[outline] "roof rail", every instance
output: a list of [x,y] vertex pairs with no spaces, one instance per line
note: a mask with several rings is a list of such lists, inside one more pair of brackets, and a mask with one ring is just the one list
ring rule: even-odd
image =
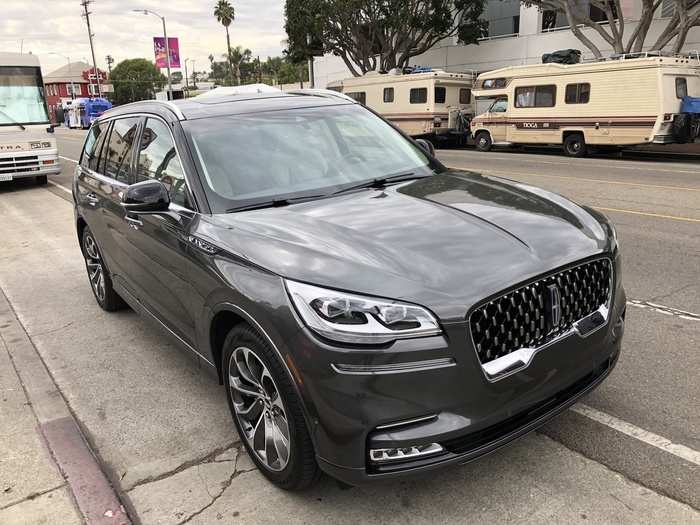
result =
[[673,58],[692,59],[694,58],[700,60],[700,54],[697,50],[681,53],[677,53],[662,50],[658,51],[649,51],[625,53],[620,53],[612,54],[606,57],[597,58],[592,61],[628,60],[630,59],[649,58]]
[[284,91],[289,94],[309,96],[315,96],[327,98],[336,98],[355,103],[356,101],[347,95],[340,92],[333,90],[325,89],[307,88],[302,89],[297,89]]
[[144,100],[132,102],[118,106],[114,106],[105,112],[105,114],[114,110],[128,106],[141,104],[148,103],[155,103],[163,105],[167,107],[170,111],[174,113],[176,117],[180,120],[186,120],[186,118],[179,107],[171,101],[160,100],[154,99],[147,99],[149,100]]

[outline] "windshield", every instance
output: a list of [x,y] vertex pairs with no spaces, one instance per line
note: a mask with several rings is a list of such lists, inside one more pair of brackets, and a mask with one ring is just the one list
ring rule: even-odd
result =
[[440,166],[425,155],[421,148],[409,141],[390,125],[360,105],[340,105],[207,118],[182,122],[200,166],[212,209],[218,212],[269,200],[331,193],[345,186],[375,179],[411,173],[420,176],[433,174]]
[[38,124],[44,124],[49,122],[45,101],[44,90],[40,71],[38,67],[6,66],[0,66],[0,126]]

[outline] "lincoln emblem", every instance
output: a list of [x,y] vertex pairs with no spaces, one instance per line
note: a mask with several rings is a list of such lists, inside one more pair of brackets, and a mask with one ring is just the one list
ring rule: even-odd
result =
[[556,284],[552,284],[547,287],[549,295],[549,299],[550,321],[552,327],[559,327],[561,320],[561,301],[560,290]]

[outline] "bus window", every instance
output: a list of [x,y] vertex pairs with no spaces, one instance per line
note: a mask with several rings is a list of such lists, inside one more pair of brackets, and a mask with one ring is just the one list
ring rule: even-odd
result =
[[366,101],[366,92],[348,92],[347,95],[358,102],[364,105],[365,105]]
[[462,104],[470,104],[471,100],[471,90],[468,88],[461,88],[459,91],[459,103]]
[[393,103],[394,99],[394,88],[392,87],[388,87],[383,89],[383,99],[384,103]]
[[676,97],[680,99],[686,97],[688,93],[687,84],[687,79],[683,77],[677,77],[675,80],[676,93]]

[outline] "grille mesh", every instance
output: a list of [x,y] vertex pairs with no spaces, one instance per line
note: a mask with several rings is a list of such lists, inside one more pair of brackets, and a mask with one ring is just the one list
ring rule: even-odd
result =
[[[508,354],[521,348],[536,348],[571,329],[574,323],[596,311],[600,306],[606,304],[610,295],[611,274],[610,261],[606,259],[600,259],[577,266],[549,276],[494,299],[473,311],[470,317],[470,327],[473,340],[479,359],[483,364]],[[547,287],[552,284],[557,284],[561,297],[561,320],[559,326],[553,327],[547,313],[549,309]]]

